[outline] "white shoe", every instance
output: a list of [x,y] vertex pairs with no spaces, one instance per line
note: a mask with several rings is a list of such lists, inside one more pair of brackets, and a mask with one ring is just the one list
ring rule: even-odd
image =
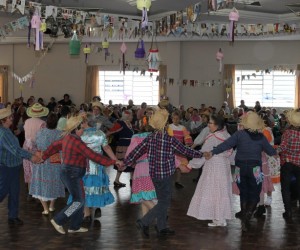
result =
[[218,221],[213,220],[213,222],[212,223],[208,223],[208,226],[211,227],[226,227],[227,225],[226,221],[222,223],[216,222]]
[[272,202],[272,197],[271,196],[267,196],[267,199],[265,203],[266,206],[271,206]]
[[68,233],[81,233],[88,232],[88,229],[83,227],[81,227],[77,230],[74,230],[68,229]]
[[63,227],[57,224],[54,220],[55,219],[51,219],[51,221],[50,221],[58,233],[59,232],[61,234],[65,234],[66,233]]

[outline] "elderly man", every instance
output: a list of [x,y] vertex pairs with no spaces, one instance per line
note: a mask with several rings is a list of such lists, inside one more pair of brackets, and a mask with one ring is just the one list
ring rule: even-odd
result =
[[17,138],[10,129],[9,129],[13,122],[13,116],[11,112],[11,108],[9,107],[0,110],[0,202],[2,202],[8,194],[8,223],[12,225],[22,225],[23,221],[18,218],[19,208],[20,175],[20,170],[22,166],[23,158],[30,160],[37,163],[40,159],[27,151],[23,149],[19,146],[19,142]]

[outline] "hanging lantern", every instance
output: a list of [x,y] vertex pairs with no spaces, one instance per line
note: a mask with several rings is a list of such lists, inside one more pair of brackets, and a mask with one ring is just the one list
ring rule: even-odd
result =
[[110,54],[108,50],[109,46],[109,43],[106,38],[105,39],[102,43],[102,48],[104,49],[105,53],[105,62],[107,58]]
[[149,50],[149,54],[147,58],[147,61],[149,65],[149,67],[148,71],[151,72],[158,72],[160,63],[161,61],[157,44],[156,40],[155,42],[156,48],[153,47],[153,36],[152,39],[151,46]]
[[73,32],[73,35],[69,43],[69,54],[72,55],[79,55],[80,53],[80,49],[81,45],[80,41],[77,36],[75,29]]
[[35,35],[36,33],[35,40],[35,50],[38,51],[41,49],[43,49],[43,32],[40,31],[40,27],[42,22],[41,23],[41,18],[38,9],[36,9],[34,14],[31,20],[31,28],[34,28],[35,30]]
[[85,55],[85,63],[88,63],[88,54],[92,53],[91,52],[91,48],[86,44],[84,48],[83,47],[83,52]]
[[221,48],[219,48],[218,52],[216,54],[216,60],[219,61],[219,73],[223,72],[222,71],[223,65],[223,58],[224,56]]
[[235,8],[233,8],[229,15],[230,25],[230,29],[229,29],[230,31],[229,36],[232,42],[234,42],[234,31],[235,25],[234,25],[239,19],[239,13],[237,9]]
[[149,11],[151,6],[151,0],[137,0],[137,9],[142,10],[145,8],[148,12]]

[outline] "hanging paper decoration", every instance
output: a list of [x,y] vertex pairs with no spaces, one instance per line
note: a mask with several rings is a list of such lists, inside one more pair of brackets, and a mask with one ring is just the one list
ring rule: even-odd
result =
[[125,58],[125,54],[127,50],[127,47],[125,43],[123,42],[120,48],[120,49],[122,53],[122,58],[121,62],[123,71],[124,76],[125,74],[126,65]]
[[69,55],[79,55],[80,53],[80,47],[81,45],[76,33],[76,31],[73,31],[73,35],[69,43]]
[[36,33],[35,40],[35,50],[38,51],[41,49],[43,49],[43,43],[42,32],[40,32],[41,18],[38,9],[36,9],[33,16],[31,20],[31,28],[35,29],[35,35]]
[[141,39],[139,39],[137,45],[137,47],[135,51],[135,58],[137,59],[144,58],[146,53],[145,50],[144,45],[144,41]]
[[86,44],[84,48],[83,47],[83,52],[85,55],[85,63],[88,63],[88,54],[90,54],[91,50],[91,48]]
[[55,19],[56,19],[57,15],[57,7],[55,6],[46,6],[45,11],[45,17],[46,19],[51,16]]
[[105,62],[107,58],[110,54],[108,50],[109,46],[109,43],[106,38],[105,38],[103,42],[102,43],[102,48],[104,49],[105,53]]
[[239,14],[238,10],[234,7],[230,13],[229,16],[230,23],[230,27],[229,36],[231,41],[234,42],[234,37],[235,21],[236,23],[239,19]]
[[[158,72],[160,63],[161,61],[159,54],[158,45],[157,47],[157,42],[155,41],[156,48],[154,48],[153,43],[153,35],[152,38],[151,46],[149,50],[149,54],[147,60],[149,67],[148,71],[151,72]],[[156,38],[155,39],[156,41]]]
[[219,48],[218,52],[216,54],[216,59],[219,63],[219,73],[223,72],[222,71],[223,65],[223,58],[224,56],[221,48]]
[[11,11],[12,13],[16,11],[18,11],[23,15],[24,15],[25,9],[25,0],[12,0],[12,4]]
[[0,10],[2,7],[5,11],[7,7],[7,0],[0,0]]
[[137,0],[137,9],[141,10],[142,12],[142,18],[141,25],[142,29],[146,29],[148,25],[148,17],[147,10],[148,12],[151,6],[151,0]]

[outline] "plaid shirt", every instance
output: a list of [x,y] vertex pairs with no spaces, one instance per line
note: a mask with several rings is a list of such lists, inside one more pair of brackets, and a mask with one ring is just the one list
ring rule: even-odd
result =
[[22,165],[22,158],[29,159],[31,159],[32,155],[32,154],[27,151],[23,149],[19,146],[19,142],[17,138],[12,132],[11,130],[4,127],[0,126],[0,166],[14,167]]
[[132,166],[136,160],[140,158],[142,155],[147,153],[149,162],[149,170],[151,178],[163,179],[172,175],[175,171],[175,154],[179,154],[184,155],[191,158],[198,158],[202,157],[202,152],[191,149],[185,146],[179,141],[174,137],[169,136],[165,131],[163,132],[158,131],[150,135],[145,139],[128,155],[124,161],[125,166]]
[[286,162],[290,162],[295,165],[300,166],[300,130],[289,128],[291,129],[286,129],[282,136],[281,144],[280,145],[277,149],[277,150],[280,154],[281,165],[282,165]]
[[63,163],[67,165],[77,166],[82,167],[87,167],[87,159],[102,165],[107,166],[113,165],[116,161],[110,159],[95,152],[91,149],[77,136],[68,134],[61,139],[54,142],[43,152],[42,159],[44,160],[48,158],[52,155],[62,150],[63,159]]

